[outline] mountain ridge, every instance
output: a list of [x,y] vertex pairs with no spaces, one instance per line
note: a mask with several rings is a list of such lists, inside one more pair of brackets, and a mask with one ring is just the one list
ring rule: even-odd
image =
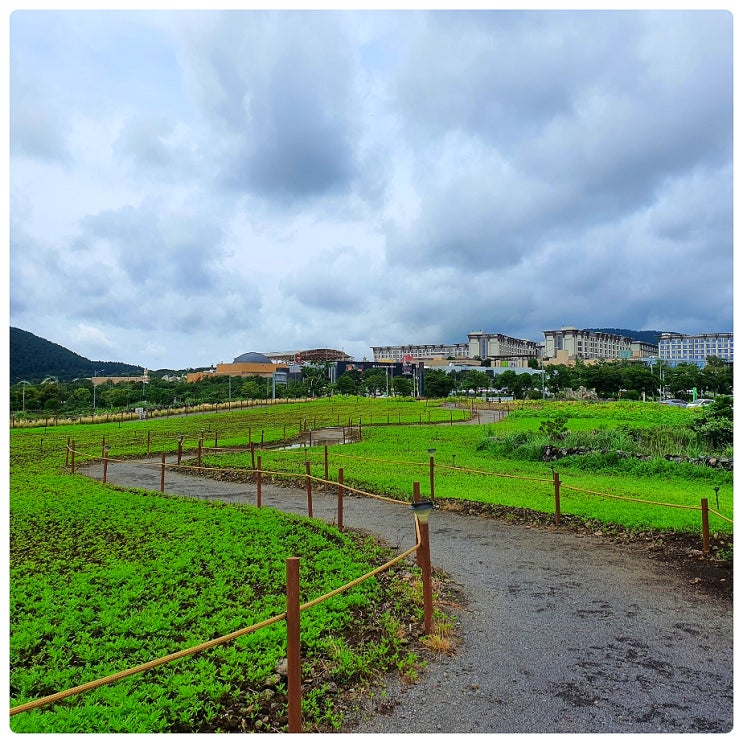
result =
[[125,376],[142,374],[143,367],[122,362],[90,360],[64,347],[19,328],[10,327],[10,380],[11,384],[24,380],[31,382],[37,382],[49,377],[55,377],[61,381],[70,381],[76,378],[98,375]]

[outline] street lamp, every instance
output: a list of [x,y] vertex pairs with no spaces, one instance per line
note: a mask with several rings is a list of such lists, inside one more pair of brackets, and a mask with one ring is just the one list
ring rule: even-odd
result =
[[94,381],[98,374],[104,370],[95,371],[91,380],[93,388],[93,415],[95,415],[96,405],[96,385]]
[[22,390],[22,412],[26,413],[25,412],[25,390],[27,385],[31,384],[31,383],[25,380],[21,380],[20,379],[19,384],[23,385]]

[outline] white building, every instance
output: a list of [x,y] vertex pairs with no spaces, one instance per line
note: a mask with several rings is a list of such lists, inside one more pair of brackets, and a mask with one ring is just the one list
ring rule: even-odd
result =
[[411,344],[409,345],[389,346],[376,346],[372,347],[374,362],[403,362],[408,356],[411,360],[428,359],[468,358],[469,344]]
[[681,363],[693,363],[703,367],[708,356],[715,356],[727,361],[733,362],[733,332],[711,333],[706,333],[694,335],[667,332],[660,335],[658,350],[658,358],[662,361],[674,365]]

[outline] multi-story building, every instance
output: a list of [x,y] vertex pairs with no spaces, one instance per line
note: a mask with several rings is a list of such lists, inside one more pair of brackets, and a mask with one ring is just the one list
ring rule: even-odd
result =
[[469,344],[417,344],[393,346],[376,346],[372,347],[374,362],[401,362],[405,360],[438,359],[456,358],[468,358]]
[[541,359],[541,346],[537,342],[515,338],[499,333],[486,333],[482,331],[474,331],[468,334],[468,355],[473,358],[490,359],[496,362],[501,362],[510,366],[526,366],[530,359]]
[[706,363],[706,359],[710,356],[715,356],[727,361],[733,362],[733,333],[729,332],[696,334],[696,335],[667,332],[661,334],[658,347],[658,359],[674,366],[680,363],[693,363],[703,367]]
[[579,360],[597,360],[636,359],[654,356],[658,351],[657,346],[641,341],[636,341],[629,337],[597,331],[579,329],[566,325],[559,330],[543,331],[545,336],[544,359],[545,363],[558,363],[569,364]]

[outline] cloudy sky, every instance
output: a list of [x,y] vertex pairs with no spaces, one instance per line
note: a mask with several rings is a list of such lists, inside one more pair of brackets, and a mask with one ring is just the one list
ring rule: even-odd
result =
[[10,323],[95,360],[118,360],[154,369],[197,367],[230,360],[243,352],[328,347],[370,359],[373,345],[466,342],[468,332],[479,329],[542,342],[544,331],[564,325],[701,332],[733,330],[733,17],[728,11],[374,11],[35,11],[21,7],[9,16],[9,131]]

